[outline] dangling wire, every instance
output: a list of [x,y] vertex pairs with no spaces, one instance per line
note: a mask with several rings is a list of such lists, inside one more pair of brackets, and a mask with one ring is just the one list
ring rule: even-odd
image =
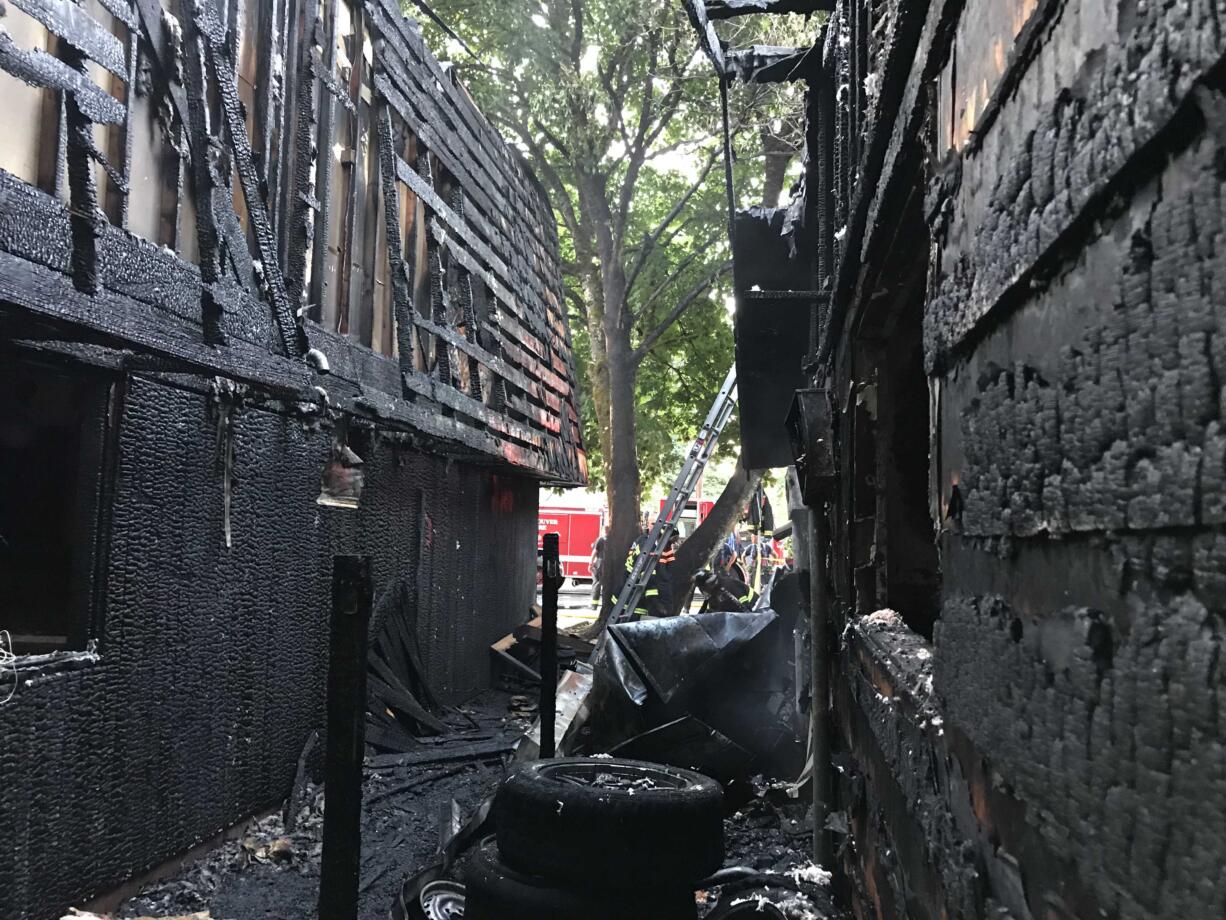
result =
[[0,629],[0,671],[11,669],[13,682],[7,696],[0,700],[0,706],[8,703],[15,695],[19,679],[19,674],[16,664],[16,656],[12,649],[12,641],[9,631]]

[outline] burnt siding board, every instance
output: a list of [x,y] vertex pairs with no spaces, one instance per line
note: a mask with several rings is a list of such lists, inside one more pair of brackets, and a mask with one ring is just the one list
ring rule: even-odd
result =
[[926,331],[927,360],[935,366],[951,359],[951,353],[999,305],[1004,309],[1026,299],[1026,288],[1072,257],[1119,196],[1163,168],[1164,154],[1202,120],[1201,103],[1215,111],[1223,56],[1221,13],[1211,4],[1139,5],[1114,2],[1065,6],[1019,81],[1013,97],[1001,108],[973,154],[964,158],[953,197],[955,204]]
[[1226,318],[1218,247],[1224,213],[1219,141],[1205,132],[1149,182],[1056,279],[1007,316],[944,381],[942,429],[943,482],[960,475],[964,505],[960,533],[946,535],[946,596],[937,643],[938,686],[949,702],[949,716],[1041,815],[1048,834],[1067,840],[1066,851],[1100,904],[1121,917],[1219,915],[1226,907],[1220,887],[1204,885],[1205,866],[1226,859],[1222,834],[1199,831],[1226,821],[1226,761],[1220,703],[1226,690],[1220,667],[1226,560],[1221,532],[1226,454],[1214,369],[1221,366]]
[[[356,371],[345,379],[368,393],[388,421],[411,429],[434,414],[448,417],[423,424],[427,437],[454,437],[455,445],[544,479],[582,483],[586,474],[577,418],[574,363],[564,311],[554,216],[537,182],[425,47],[417,27],[390,3],[368,0],[359,11],[372,44],[375,97],[361,109],[361,130],[377,144],[376,114],[386,102],[458,184],[454,202],[444,203],[429,178],[417,178],[413,189],[426,203],[434,249],[462,265],[453,300],[476,282],[492,290],[498,306],[463,334],[441,313],[429,330],[395,329],[407,356],[417,335],[444,358],[465,351],[467,366],[496,384],[509,375],[528,400],[511,419],[501,407],[456,413],[457,402],[468,398],[453,375],[427,386],[403,383],[397,372],[412,362],[379,355],[367,361],[297,318],[309,253],[315,253],[311,290],[319,292],[328,223],[345,217],[327,213],[335,100],[357,112],[334,71],[336,35],[316,45],[340,21],[333,11],[318,29],[319,6],[311,0],[292,1],[249,36],[241,35],[245,22],[220,21],[213,7],[202,7],[181,23],[183,40],[173,40],[157,0],[140,0],[134,8],[115,1],[113,13],[141,35],[126,46],[74,4],[51,0],[22,0],[19,6],[63,36],[78,54],[97,60],[124,81],[135,71],[138,47],[150,72],[136,91],[169,96],[167,134],[191,169],[181,169],[173,242],[185,224],[200,246],[199,267],[107,223],[91,204],[97,196],[83,130],[66,151],[76,170],[72,208],[0,171],[0,250],[71,277],[78,290],[106,299],[117,293],[166,314],[130,344],[181,359],[187,339],[209,345],[193,355],[192,365],[226,375],[253,358],[251,346],[296,359],[310,341],[330,345],[329,362]],[[125,106],[63,61],[13,46],[0,49],[0,65],[24,79],[71,93],[78,121],[125,123]],[[255,71],[270,79],[257,93],[251,137],[239,98],[235,62],[245,39],[254,43]],[[69,325],[91,311],[51,310],[39,291],[16,290],[9,303],[51,313]],[[301,387],[301,374],[289,364],[270,360],[246,381],[282,371],[281,389]],[[92,316],[84,324],[123,338],[134,321]],[[412,321],[401,279],[391,278],[396,294],[395,327]],[[394,174],[384,168],[377,179],[385,205],[399,204]],[[194,98],[218,98],[220,120],[187,103],[188,89]],[[11,291],[40,273],[18,270],[8,281]],[[121,213],[128,213],[124,176],[112,169],[112,183],[123,192]],[[499,343],[494,352],[476,345],[488,334]],[[404,275],[404,265],[389,257],[395,275]],[[331,392],[334,379],[316,380]]]
[[[896,100],[868,100],[862,125],[850,86],[818,140],[831,146],[832,215],[813,195],[808,213],[821,215],[819,247],[830,247],[847,323],[822,329],[825,359],[818,380],[846,397],[836,422],[842,485],[830,506],[836,642],[832,694],[841,765],[836,796],[851,831],[842,859],[858,914],[867,917],[1214,917],[1226,914],[1226,892],[1219,883],[1226,819],[1226,684],[1221,665],[1226,595],[1226,439],[1223,435],[1221,369],[1226,366],[1225,184],[1222,179],[1223,25],[1214,4],[1013,3],[1015,39],[997,58],[996,84],[982,90],[990,105],[952,150],[936,117],[952,72],[951,46],[993,48],[962,0],[931,0],[908,71],[888,82],[891,48],[900,3],[862,5],[841,2],[827,25],[824,65],[838,88],[858,74],[855,43],[870,39],[868,70]],[[856,479],[857,396],[866,386],[862,316],[892,267],[915,260],[932,256],[923,290],[925,359],[932,407],[931,456],[930,506],[940,526],[941,610],[931,646],[901,624],[885,627],[853,613],[872,553],[854,539],[881,509]],[[896,215],[920,196],[932,240],[898,238]],[[922,652],[927,672],[906,662]]]
[[[488,663],[482,649],[522,620],[535,591],[536,486],[532,481],[430,456],[377,431],[372,435],[360,510],[329,509],[314,503],[333,431],[292,415],[243,405],[233,407],[234,476],[228,550],[223,539],[222,477],[214,461],[218,406],[208,395],[139,378],[131,380],[122,425],[99,661],[76,671],[46,676],[22,686],[0,715],[5,744],[0,752],[0,805],[10,843],[0,853],[0,917],[58,917],[68,907],[180,852],[251,814],[277,803],[288,791],[303,742],[323,721],[332,555],[371,554],[377,597],[400,579],[412,585],[412,609],[394,608],[387,617],[415,616],[426,681],[446,700],[456,701],[487,685]],[[419,539],[422,508],[431,523]]]

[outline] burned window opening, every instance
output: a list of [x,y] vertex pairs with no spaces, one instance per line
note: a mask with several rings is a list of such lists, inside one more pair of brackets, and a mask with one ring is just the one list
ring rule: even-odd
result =
[[112,378],[93,372],[6,355],[0,374],[0,477],[4,483],[0,503],[0,628],[9,631],[16,654],[41,654],[85,649],[97,632],[94,615],[100,599],[96,573],[100,542],[105,528],[101,526],[102,496],[113,455],[109,434],[117,411]]

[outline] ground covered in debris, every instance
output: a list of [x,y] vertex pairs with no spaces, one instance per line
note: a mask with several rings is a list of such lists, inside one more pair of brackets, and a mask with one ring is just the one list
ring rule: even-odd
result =
[[763,897],[779,908],[789,920],[817,920],[821,918],[842,918],[846,915],[835,906],[829,871],[811,862],[811,810],[805,796],[795,796],[786,782],[768,782],[756,776],[749,788],[729,790],[729,795],[741,806],[724,821],[727,866],[739,866],[758,870],[758,876],[699,893],[699,902],[705,906],[700,915],[705,916],[719,904]]
[[[198,916],[203,920],[310,920],[316,914],[322,846],[324,789],[307,786],[294,829],[288,832],[280,811],[253,823],[238,837],[123,903],[116,914],[118,918]],[[497,787],[505,768],[497,755],[376,769],[369,765],[364,786],[360,920],[384,920],[404,879],[429,863],[439,844],[440,827],[455,801],[466,816]],[[757,878],[699,892],[700,914],[706,917],[719,902],[766,895],[790,917],[799,920],[841,916],[832,906],[828,875],[808,862],[809,833],[804,800],[791,798],[782,784],[770,785],[760,779],[730,792],[741,807],[725,821],[728,866],[746,866],[761,872]],[[455,731],[437,743],[440,753],[477,747],[473,742],[518,737],[533,714],[522,698],[494,690],[473,700],[446,720]]]
[[[308,785],[296,829],[287,833],[282,814],[272,814],[253,824],[246,833],[121,905],[118,917],[165,917],[205,910],[210,920],[308,920],[316,915],[322,846],[324,790]],[[429,861],[439,842],[439,814],[449,813],[454,800],[466,815],[496,787],[504,772],[496,755],[482,759],[367,770],[364,793],[360,920],[384,920],[403,879]],[[455,731],[438,744],[439,750],[470,745],[474,739],[517,737],[525,729],[527,713],[512,707],[507,693],[489,692],[471,701],[445,720]]]

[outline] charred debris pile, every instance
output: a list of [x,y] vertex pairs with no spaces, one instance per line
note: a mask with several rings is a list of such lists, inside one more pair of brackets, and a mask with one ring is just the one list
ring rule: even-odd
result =
[[[366,746],[362,765],[360,866],[354,889],[355,917],[378,918],[476,917],[617,920],[624,918],[765,917],[804,920],[838,916],[830,873],[812,862],[812,810],[801,790],[805,778],[804,713],[796,694],[804,688],[803,624],[791,575],[780,575],[758,610],[642,621],[614,626],[599,644],[561,633],[558,645],[567,650],[556,693],[557,757],[540,759],[539,683],[525,673],[541,667],[539,617],[518,628],[490,652],[494,663],[514,649],[525,664],[505,671],[517,692],[496,689],[458,708],[421,703],[424,716],[402,724],[414,741],[407,751],[387,751],[379,740]],[[213,920],[272,914],[292,918],[314,916],[325,856],[325,788],[318,785],[321,751],[313,738],[302,753],[298,778],[288,801],[182,871],[153,883],[116,909],[118,918],[202,915]],[[371,690],[369,707],[384,705],[384,697]]]

